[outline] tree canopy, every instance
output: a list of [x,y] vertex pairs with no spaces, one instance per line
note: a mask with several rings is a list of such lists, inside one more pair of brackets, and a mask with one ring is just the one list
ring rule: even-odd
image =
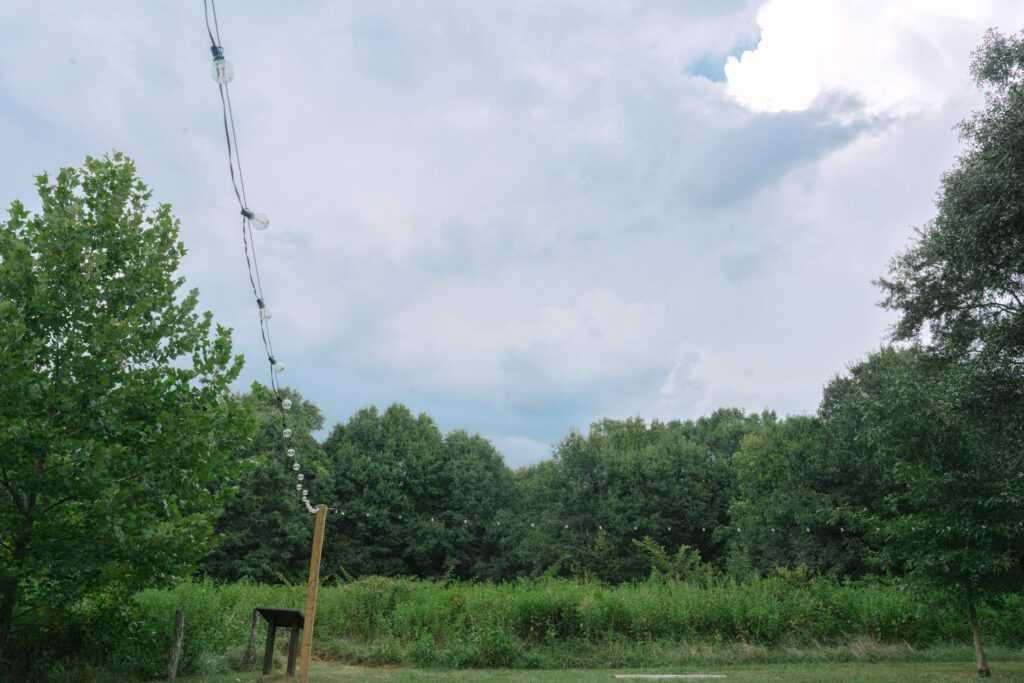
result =
[[211,521],[232,490],[223,484],[240,469],[234,452],[248,429],[248,419],[227,388],[240,369],[241,359],[232,355],[229,329],[214,327],[210,313],[197,314],[197,291],[179,294],[183,279],[174,275],[185,252],[169,204],[150,205],[151,195],[128,158],[116,153],[105,159],[88,158],[81,169],[63,168],[53,180],[45,173],[36,179],[42,209],[33,214],[16,200],[0,228],[0,656],[14,621],[41,608],[66,609],[85,594],[114,596],[146,586],[165,585],[187,574],[212,545]]
[[960,124],[959,131],[966,148],[952,169],[942,177],[936,217],[918,231],[918,237],[908,249],[893,259],[888,277],[878,280],[884,292],[883,306],[901,314],[893,334],[896,340],[919,339],[924,331],[930,349],[961,359],[980,358],[1021,371],[1024,360],[1024,87],[1024,33],[1009,37],[990,29],[974,55],[971,72],[985,96],[985,107]]

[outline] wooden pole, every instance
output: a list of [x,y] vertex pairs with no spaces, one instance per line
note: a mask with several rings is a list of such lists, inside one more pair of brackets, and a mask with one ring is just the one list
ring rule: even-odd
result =
[[183,629],[184,615],[182,610],[178,609],[175,613],[174,629],[172,640],[172,644],[169,655],[168,668],[168,678],[172,680],[175,679],[179,660],[183,634]]
[[258,611],[254,608],[252,615],[250,634],[249,642],[248,642],[244,658],[245,665],[248,667],[253,663],[255,654],[255,647],[258,633],[259,615]]
[[327,505],[321,504],[317,510],[313,542],[303,630],[303,638],[300,659],[300,683],[308,683],[310,658],[318,588],[322,546],[327,509]]

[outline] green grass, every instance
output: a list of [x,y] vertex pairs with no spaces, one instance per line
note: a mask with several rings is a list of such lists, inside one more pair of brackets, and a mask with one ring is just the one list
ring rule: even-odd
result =
[[[314,661],[310,674],[312,683],[355,680],[390,681],[464,681],[559,682],[616,681],[613,675],[628,673],[665,674],[722,674],[730,682],[759,681],[857,681],[960,681],[977,679],[970,650],[960,650],[961,662],[859,662],[832,664],[825,663],[734,665],[615,669],[573,669],[530,671],[511,669],[465,670],[443,670],[392,668],[371,668]],[[255,674],[231,674],[181,678],[189,683],[255,683],[261,681],[293,681],[282,674],[265,678]],[[1024,681],[1024,661],[989,661],[993,672],[992,680]]]
[[[880,584],[790,583],[779,577],[743,582],[719,579],[696,582],[648,582],[610,587],[591,582],[550,579],[502,584],[445,583],[410,579],[370,577],[320,588],[313,653],[323,660],[365,667],[401,666],[406,673],[437,668],[449,676],[463,669],[520,670],[527,681],[561,668],[590,671],[657,666],[683,669],[730,666],[812,667],[818,665],[928,664],[959,660],[971,672],[967,617],[935,595],[923,595]],[[12,637],[12,651],[21,656],[0,678],[72,681],[140,680],[163,676],[176,608],[185,612],[185,634],[179,667],[180,674],[215,674],[245,669],[242,659],[254,606],[304,608],[305,587],[202,581],[163,591],[145,591],[123,608],[81,605],[66,618],[28,625]],[[991,657],[1013,662],[1024,659],[1024,597],[1014,594],[980,612],[983,635]],[[260,650],[266,635],[261,623]]]

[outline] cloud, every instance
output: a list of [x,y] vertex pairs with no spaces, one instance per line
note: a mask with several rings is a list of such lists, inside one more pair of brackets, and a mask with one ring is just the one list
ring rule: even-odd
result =
[[[870,282],[931,211],[936,182],[958,149],[951,125],[979,103],[967,78],[968,53],[989,23],[1024,22],[1017,3],[848,3],[736,2],[673,3],[631,0],[477,3],[443,0],[422,7],[397,0],[352,4],[312,0],[301,7],[255,0],[218,6],[223,42],[237,73],[231,89],[249,199],[272,223],[255,238],[277,355],[288,367],[286,380],[323,408],[329,426],[368,404],[399,402],[434,416],[444,431],[461,427],[493,439],[515,465],[549,455],[550,444],[602,417],[689,418],[729,405],[800,413],[815,410],[823,381],[878,342],[889,321]],[[18,4],[0,30],[0,130],[9,146],[0,167],[3,201],[32,198],[32,175],[117,148],[132,155],[158,200],[173,203],[189,251],[182,273],[219,320],[235,327],[235,345],[249,361],[239,388],[267,377],[227,169],[219,102],[201,10],[115,0],[70,11],[55,0]]]
[[969,79],[963,65],[987,28],[999,19],[1010,19],[1014,28],[1024,22],[1024,7],[1012,0],[967,2],[950,0],[769,0],[759,11],[756,19],[761,28],[761,43],[737,57],[729,57],[725,70],[729,92],[745,105],[758,112],[802,111],[814,106],[822,99],[836,94],[861,100],[863,114],[904,116],[943,104],[953,93],[964,88]]

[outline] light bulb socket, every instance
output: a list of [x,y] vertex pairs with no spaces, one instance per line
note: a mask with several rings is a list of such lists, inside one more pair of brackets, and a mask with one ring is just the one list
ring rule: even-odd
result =
[[241,211],[241,215],[246,218],[250,220],[254,219],[254,212],[247,208],[243,208]]
[[277,361],[275,357],[271,355],[271,356],[268,357],[268,360],[271,365],[273,365],[277,363]]
[[256,301],[259,309],[264,309],[265,307],[265,303],[263,299],[257,297]]
[[215,61],[220,60],[225,60],[224,52],[222,47],[217,45],[211,45],[211,52]]

